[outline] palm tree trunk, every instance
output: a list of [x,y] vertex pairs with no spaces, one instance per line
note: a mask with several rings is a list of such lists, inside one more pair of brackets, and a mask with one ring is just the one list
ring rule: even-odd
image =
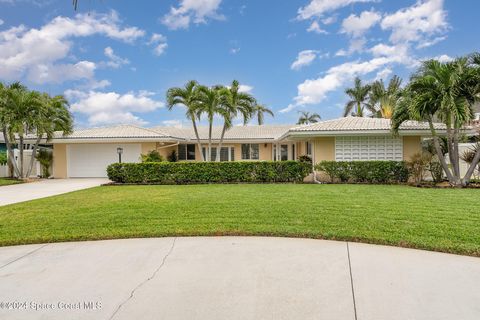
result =
[[211,161],[212,145],[212,132],[213,122],[213,118],[211,119],[209,119],[209,133],[208,148],[208,152],[207,161]]
[[26,177],[28,178],[30,175],[33,169],[34,161],[35,161],[35,157],[37,152],[38,146],[41,140],[41,136],[39,137],[37,137],[37,139],[35,143],[34,147],[32,151],[31,157],[27,172]]
[[24,178],[24,156],[23,158],[24,152],[24,139],[23,135],[19,135],[19,148],[20,166],[20,174],[21,172],[20,178]]
[[466,184],[469,182],[471,177],[479,163],[480,159],[480,146],[477,150],[473,160],[468,169],[463,179],[463,183]]
[[221,135],[220,140],[218,147],[218,148],[215,161],[218,162],[220,161],[220,155],[223,142],[224,138],[224,135],[226,131],[226,124],[224,124]]
[[9,138],[7,134],[7,130],[6,127],[3,127],[2,130],[4,136],[4,140],[7,148],[8,155],[8,159],[10,163],[13,168],[14,172],[17,176],[18,177],[20,177],[20,172],[16,160],[15,162],[15,158],[11,143],[10,144]]
[[459,149],[458,145],[459,143],[458,134],[459,136],[459,131],[457,125],[455,125],[453,141],[454,159],[454,167],[456,175],[460,180],[461,177],[460,172],[460,168]]
[[199,150],[201,156],[202,162],[206,160],[205,159],[203,155],[202,150],[201,144],[198,132],[198,128],[197,128],[195,119],[192,116],[192,122],[196,138],[197,144],[197,146]]
[[430,118],[428,122],[430,127],[431,132],[433,137],[434,146],[436,150],[438,157],[443,169],[447,176],[448,181],[449,180],[450,184],[454,185],[455,184],[455,180],[446,162],[442,152],[438,136],[437,137],[436,131],[433,125],[433,120]]
[[357,117],[363,117],[363,111],[361,107],[361,104],[359,103],[357,103]]

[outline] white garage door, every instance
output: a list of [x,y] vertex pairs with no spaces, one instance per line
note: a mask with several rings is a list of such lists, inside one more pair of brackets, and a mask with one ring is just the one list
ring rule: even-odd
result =
[[141,144],[71,144],[67,146],[67,171],[69,177],[106,177],[107,175],[106,170],[107,166],[118,161],[117,147],[123,147],[122,162],[138,162],[141,154]]

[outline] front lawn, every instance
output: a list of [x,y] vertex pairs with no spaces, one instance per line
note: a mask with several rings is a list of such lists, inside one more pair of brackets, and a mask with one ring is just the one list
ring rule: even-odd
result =
[[67,194],[8,206],[0,207],[0,245],[79,240],[108,239],[115,238],[208,235],[250,235],[303,237],[357,241],[402,246],[480,256],[480,209],[478,205],[480,189],[427,189],[402,186],[354,185],[267,184],[256,185],[237,185],[145,186],[119,186],[99,187]]
[[0,186],[10,185],[15,184],[22,183],[22,181],[21,180],[6,178],[0,178]]

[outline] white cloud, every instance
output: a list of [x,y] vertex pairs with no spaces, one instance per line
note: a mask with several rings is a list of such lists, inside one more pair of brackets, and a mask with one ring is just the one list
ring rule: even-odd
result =
[[316,59],[317,55],[317,51],[313,50],[304,50],[300,52],[299,52],[295,61],[292,63],[291,68],[293,70],[300,70],[301,68],[309,65]]
[[96,67],[95,63],[88,61],[81,61],[74,64],[57,64],[53,65],[41,64],[31,66],[28,73],[28,79],[35,83],[61,83],[70,80],[92,79],[93,78]]
[[338,17],[335,15],[322,19],[322,23],[326,25],[328,25],[336,22]]
[[299,8],[298,11],[297,19],[301,20],[305,20],[309,19],[313,17],[322,17],[326,13],[336,10],[354,3],[365,2],[373,2],[376,0],[311,0],[309,4],[304,7]]
[[217,12],[222,1],[223,0],[181,0],[178,7],[171,7],[169,13],[164,16],[161,20],[162,23],[172,30],[183,29],[187,29],[191,23],[198,24],[207,22],[207,18],[218,20],[223,20],[226,18]]
[[393,72],[394,71],[390,68],[388,67],[379,71],[376,75],[375,80],[387,79]]
[[96,34],[129,43],[144,35],[144,31],[134,27],[121,27],[119,16],[113,11],[108,14],[91,13],[87,14],[78,14],[73,18],[58,16],[38,29],[29,29],[23,25],[10,28],[0,32],[0,77],[9,80],[17,80],[25,76],[32,81],[40,83],[49,82],[61,83],[68,80],[89,79],[93,77],[96,66],[94,62],[86,61],[81,61],[74,63],[60,62],[69,56],[73,43],[72,38],[92,36]]
[[4,24],[4,22],[1,18],[0,21],[0,26]]
[[148,43],[149,45],[153,45],[154,47],[153,51],[155,55],[159,56],[163,54],[167,48],[168,46],[167,42],[167,38],[161,34],[153,33]]
[[90,125],[125,123],[132,123],[142,125],[146,122],[133,113],[148,113],[164,106],[163,102],[155,100],[151,97],[153,93],[148,91],[132,92],[121,94],[114,92],[104,92],[92,91],[86,92],[74,90],[67,90],[65,93],[66,97],[75,101],[71,106],[71,111],[86,115]]
[[348,62],[333,67],[328,70],[325,75],[316,79],[308,79],[297,86],[298,93],[294,100],[296,101],[280,111],[282,113],[288,112],[299,106],[313,104],[317,104],[324,100],[329,92],[339,89],[342,86],[347,82],[352,80],[356,76],[362,76],[378,70],[391,64],[401,62],[399,57],[392,56],[390,57],[379,57],[363,62]]
[[104,53],[107,58],[110,60],[106,62],[106,66],[114,68],[118,68],[123,65],[129,64],[130,62],[128,59],[119,57],[120,56],[116,55],[111,47],[107,47],[104,49]]
[[319,34],[328,34],[328,32],[322,29],[317,21],[313,21],[307,30],[307,32],[313,32]]
[[248,85],[240,84],[239,88],[239,92],[248,93],[249,93],[253,90],[253,86]]
[[382,30],[392,30],[390,41],[394,43],[405,42],[415,42],[424,41],[425,35],[429,36],[443,32],[448,29],[448,24],[446,20],[446,13],[443,9],[443,0],[419,0],[415,5],[405,8],[384,17],[381,23]]
[[378,12],[372,11],[366,11],[362,12],[359,16],[353,14],[343,20],[341,32],[346,33],[353,37],[357,37],[362,36],[365,32],[376,24],[381,20],[381,16]]
[[434,45],[448,38],[446,37],[448,36],[439,36],[441,37],[436,37],[430,40],[422,41],[422,42],[418,44],[416,48],[419,49],[429,47]]
[[348,50],[342,49],[338,50],[335,55],[338,56],[348,56],[356,52],[362,52],[367,41],[364,37],[360,37],[362,38],[354,38],[350,40],[350,44]]
[[439,61],[443,63],[445,62],[449,62],[454,60],[454,58],[449,56],[445,54],[441,55],[438,56],[432,58]]

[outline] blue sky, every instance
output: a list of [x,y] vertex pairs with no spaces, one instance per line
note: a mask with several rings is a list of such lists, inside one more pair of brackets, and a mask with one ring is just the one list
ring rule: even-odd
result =
[[65,94],[71,103],[77,127],[99,126],[120,123],[133,123],[146,126],[163,125],[187,125],[182,108],[170,112],[164,107],[165,93],[170,86],[181,86],[191,78],[208,85],[227,84],[236,79],[262,103],[274,110],[276,118],[267,118],[267,123],[295,123],[300,109],[317,112],[325,119],[340,117],[346,100],[343,90],[358,76],[367,81],[381,78],[387,80],[395,73],[406,79],[421,60],[434,57],[446,60],[478,50],[479,36],[475,22],[480,11],[480,1],[424,0],[381,1],[377,0],[190,0],[142,1],[79,0],[79,9],[74,12],[70,1],[50,0],[0,0],[0,81],[21,81],[33,88],[55,94]]

